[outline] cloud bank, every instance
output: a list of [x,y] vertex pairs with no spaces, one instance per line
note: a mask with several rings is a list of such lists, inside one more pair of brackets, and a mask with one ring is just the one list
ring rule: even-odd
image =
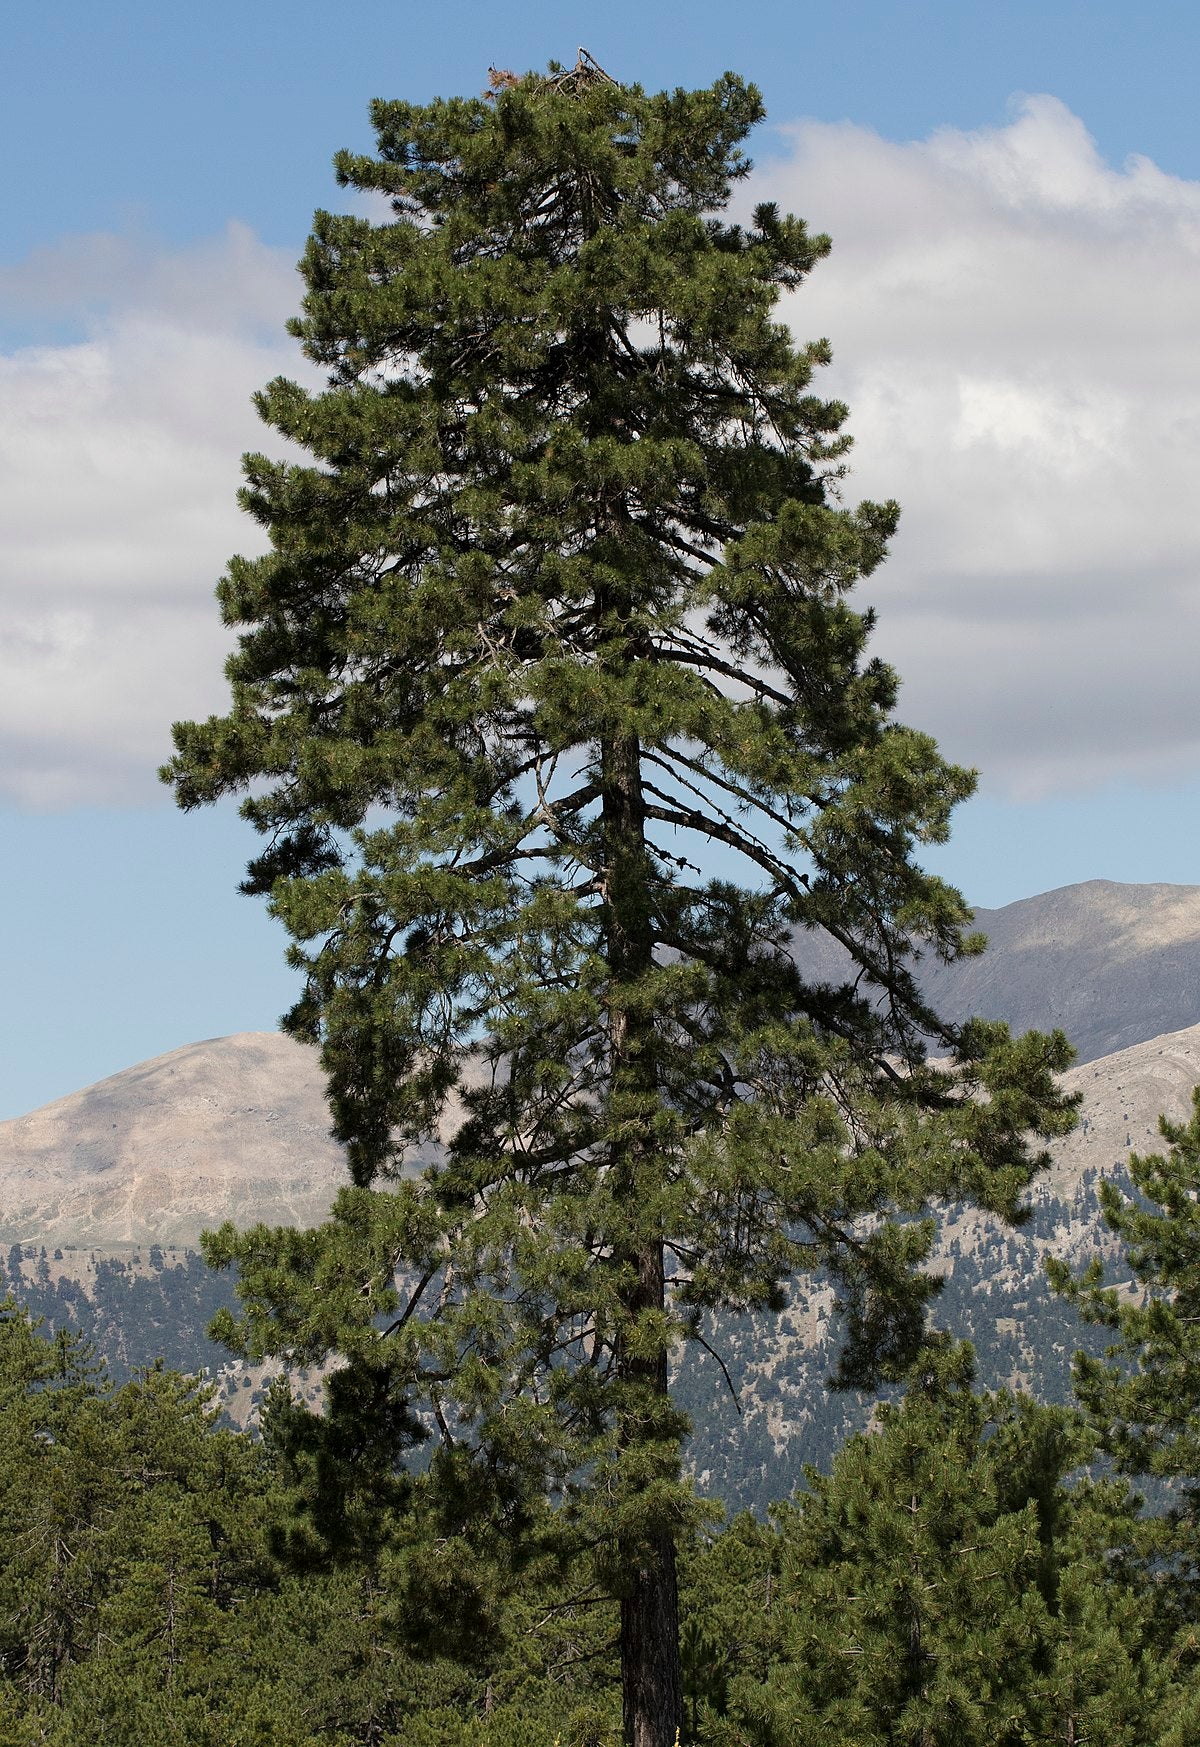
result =
[[[1200,625],[1200,524],[1193,483],[1200,469],[1200,344],[1193,311],[1200,242],[1200,184],[1175,179],[1141,158],[1115,170],[1099,157],[1081,121],[1051,97],[1028,99],[1005,127],[896,145],[853,125],[801,124],[783,131],[783,152],[754,172],[748,199],[774,199],[834,235],[834,254],[783,310],[800,339],[827,334],[836,354],[821,386],[848,401],[856,444],[846,496],[899,497],[905,512],[891,561],[868,588],[880,616],[876,647],[901,670],[903,719],[936,733],[949,755],[982,768],[991,792],[1027,797],[1080,792],[1113,779],[1170,783],[1200,771],[1200,720],[1191,668]],[[302,364],[282,325],[300,297],[291,259],[236,226],[214,242],[173,254],[108,236],[70,240],[0,274],[0,322],[36,315],[85,337],[0,349],[0,794],[34,809],[148,800],[173,720],[223,707],[226,634],[218,624],[211,589],[232,550],[257,550],[258,533],[235,507],[241,450],[268,445],[248,400],[255,387]]]
[[903,675],[902,717],[935,733],[950,756],[981,767],[991,792],[1022,798],[1081,791],[1114,779],[1168,783],[1200,770],[1200,712],[1192,670],[1200,618],[1200,339],[1195,316],[1200,244],[1200,184],[1171,177],[1141,157],[1117,171],[1100,158],[1082,122],[1053,97],[1027,98],[1006,127],[894,145],[859,127],[806,124],[785,131],[789,152],[756,173],[751,198],[772,198],[833,235],[833,254],[786,304],[797,337],[829,336],[836,358],[821,387],[848,401],[855,442],[846,494],[898,498],[905,510],[890,562],[868,586],[880,615],[876,646]]
[[261,549],[261,535],[236,506],[240,454],[268,437],[249,402],[254,389],[282,371],[296,374],[297,352],[281,330],[299,298],[291,259],[263,247],[242,227],[232,226],[221,240],[166,255],[111,237],[74,239],[0,275],[0,317],[73,320],[87,336],[64,344],[22,345],[0,356],[0,794],[32,809],[145,801],[156,796],[155,766],[170,753],[170,721],[220,708],[226,695],[221,666],[232,639],[219,623],[211,591],[231,551]]

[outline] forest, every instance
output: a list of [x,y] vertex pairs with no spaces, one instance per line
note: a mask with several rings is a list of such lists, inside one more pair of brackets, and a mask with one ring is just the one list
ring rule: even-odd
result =
[[[494,69],[480,97],[372,105],[377,151],[334,160],[353,211],[316,213],[293,322],[311,386],[277,377],[256,398],[277,452],[245,456],[241,501],[266,551],[232,558],[216,592],[236,641],[226,714],[177,724],[165,777],[184,811],[235,796],[262,840],[242,887],[283,923],[303,989],[284,1026],[319,1049],[348,1178],[325,1225],[210,1231],[204,1257],[236,1286],[211,1323],[228,1353],[282,1369],[251,1434],[224,1425],[203,1382],[157,1365],[110,1382],[87,1339],[7,1298],[0,1313],[0,1737],[4,1742],[489,1747],[827,1747],[1191,1743],[1200,1731],[1195,1621],[1200,1107],[1101,1197],[1141,1291],[1052,1267],[1051,1284],[1085,1329],[1068,1402],[986,1388],[930,1260],[945,1210],[967,1206],[1020,1226],[1050,1145],[1076,1122],[1069,1038],[934,1012],[914,968],[983,952],[966,899],[923,865],[976,780],[895,715],[899,676],[868,649],[874,613],[849,597],[885,560],[899,506],[846,500],[848,409],[815,392],[828,341],[796,342],[805,282],[832,245],[771,204],[738,205],[762,98],[733,73],[704,90],[649,93],[580,58],[524,76]],[[835,1305],[829,1387],[881,1395],[869,1428],[744,1512],[697,1486],[681,1353],[720,1358],[720,1319],[772,1318],[816,1281]],[[792,946],[807,933],[837,946],[837,972],[805,977]],[[292,1391],[288,1370],[324,1372],[318,1406]]]
[[[600,1558],[563,1545],[550,1500],[524,1522],[523,1550],[482,1542],[468,1475],[454,1503],[421,1462],[383,1472],[367,1444],[274,1386],[255,1436],[222,1425],[205,1385],[156,1365],[113,1388],[84,1338],[47,1332],[10,1297],[0,1307],[0,1738],[7,1744],[214,1744],[601,1747],[620,1739],[619,1606]],[[1080,1361],[1076,1402],[1050,1407],[1028,1394],[978,1389],[970,1344],[931,1336],[898,1395],[787,1500],[723,1520],[716,1508],[680,1542],[681,1743],[765,1747],[808,1741],[859,1747],[1105,1742],[1186,1747],[1200,1725],[1200,1647],[1195,1628],[1199,1392],[1195,1189],[1200,1177],[1200,1099],[1191,1124],[1167,1128],[1165,1153],[1136,1161],[1137,1200],[1109,1192],[1108,1217],[1138,1256],[1146,1303],[1122,1305],[1094,1281],[1057,1280],[1084,1315],[1109,1324],[1114,1362]],[[1149,1480],[1155,1510],[1134,1489]]]

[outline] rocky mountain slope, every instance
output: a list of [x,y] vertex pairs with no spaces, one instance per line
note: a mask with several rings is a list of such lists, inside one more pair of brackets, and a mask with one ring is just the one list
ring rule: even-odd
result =
[[[154,1134],[164,1117],[151,1095],[183,1079],[198,1129],[178,1151],[178,1194],[173,1201],[161,1186],[166,1170],[146,1174],[164,1220],[178,1228],[194,1220],[199,1196],[213,1219],[244,1206],[257,1217],[282,1218],[285,1209],[264,1188],[264,1155],[256,1145],[246,1172],[191,1172],[195,1145],[220,1139],[224,1123],[267,1130],[264,1148],[312,1141],[311,1125],[282,1127],[278,1108],[289,1073],[304,1097],[319,1096],[311,1055],[284,1039],[249,1037],[199,1047],[202,1064],[223,1063],[227,1075],[219,1098],[187,1051],[161,1059],[155,1074],[122,1076],[78,1097],[94,1122],[76,1133],[84,1187],[62,1204],[92,1237],[77,1244],[64,1214],[53,1228],[24,1226],[0,1260],[0,1292],[10,1283],[39,1315],[92,1330],[119,1375],[161,1353],[173,1366],[212,1369],[230,1411],[243,1420],[260,1400],[265,1374],[228,1362],[203,1334],[217,1306],[232,1299],[231,1281],[211,1274],[186,1244],[127,1238],[152,1207],[147,1188],[105,1201],[93,1190],[108,1155],[84,1150],[81,1134],[108,1141],[98,1108],[110,1122],[119,1084],[125,1081],[146,1126],[130,1133]],[[1050,1250],[1079,1267],[1100,1252],[1117,1282],[1123,1278],[1122,1256],[1099,1221],[1097,1190],[1102,1177],[1120,1177],[1131,1150],[1150,1152],[1159,1144],[1158,1115],[1184,1116],[1200,1073],[1200,1025],[1142,1043],[1071,1070],[1066,1082],[1084,1096],[1079,1127],[1053,1148],[1053,1165],[1031,1192],[1031,1223],[1016,1232],[966,1207],[950,1209],[934,1264],[947,1281],[934,1318],[978,1347],[982,1380],[990,1384],[1037,1382],[1042,1393],[1065,1400],[1071,1352],[1091,1338],[1046,1286],[1043,1263]],[[694,1459],[713,1492],[745,1504],[763,1503],[797,1483],[804,1461],[823,1462],[849,1430],[866,1421],[869,1401],[824,1390],[835,1361],[837,1324],[832,1292],[820,1282],[801,1282],[781,1319],[726,1320],[708,1331],[736,1384],[737,1406],[715,1361],[698,1348],[681,1355],[676,1385],[697,1426]],[[319,1215],[342,1177],[338,1150],[325,1140],[319,1164],[288,1203]],[[65,1134],[71,1099],[31,1129],[34,1135]],[[274,1065],[275,1100],[252,1102],[257,1075]],[[34,1203],[43,1204],[55,1180],[46,1166]],[[120,1208],[121,1219],[107,1228],[99,1222],[106,1206]]]
[[997,909],[976,912],[976,927],[988,937],[989,948],[981,957],[953,966],[932,966],[924,980],[936,1009],[956,1021],[975,1013],[1008,1020],[1014,1030],[1062,1028],[1085,1062],[1200,1023],[1200,886],[1132,885],[1093,881],[1063,888]]
[[0,1124],[0,1241],[112,1249],[134,1245],[196,1245],[200,1231],[229,1218],[242,1225],[258,1222],[312,1224],[323,1218],[346,1173],[341,1149],[333,1142],[321,1075],[314,1050],[277,1033],[249,1033],[193,1044],[136,1066],[20,1118]]
[[[225,1220],[307,1224],[321,1219],[344,1176],[341,1152],[331,1139],[320,1070],[313,1050],[277,1034],[255,1033],[191,1044],[0,1126],[0,1242],[75,1244],[106,1248],[150,1243],[194,1245],[201,1230]],[[991,945],[982,957],[951,966],[923,965],[921,974],[935,1006],[954,1019],[976,1012],[1008,1020],[1016,1028],[1062,1026],[1086,1062],[1200,1022],[1200,887],[1093,882],[1064,888],[976,916]],[[824,937],[802,935],[796,953],[814,976],[837,977],[841,949]]]
[[[977,909],[974,926],[989,939],[984,955],[947,966],[929,960],[920,967],[920,980],[935,1010],[956,1021],[974,1014],[1007,1020],[1014,1030],[1062,1028],[1085,1062],[1145,1040],[1200,1023],[1200,886],[1122,884],[1098,880],[1065,887],[997,909]],[[842,949],[823,935],[800,934],[795,947],[798,960],[812,975],[836,980],[847,961]]]
[[[316,1053],[275,1034],[244,1034],[176,1050],[0,1127],[0,1275],[51,1321],[91,1327],[120,1370],[167,1352],[174,1364],[221,1365],[201,1331],[230,1284],[209,1275],[191,1251],[201,1230],[224,1221],[309,1224],[322,1218],[345,1175],[341,1151],[331,1140]],[[1071,1350],[1093,1338],[1047,1290],[1042,1263],[1049,1248],[1079,1265],[1099,1250],[1119,1280],[1123,1261],[1100,1225],[1096,1189],[1101,1176],[1120,1175],[1130,1150],[1154,1150],[1159,1113],[1183,1115],[1200,1072],[1200,887],[1122,886],[1096,881],[977,915],[992,944],[980,960],[923,970],[934,1004],[955,1018],[976,1010],[1022,1027],[1062,1025],[1083,1058],[1067,1078],[1083,1095],[1080,1126],[1053,1149],[1053,1167],[1032,1192],[1032,1221],[1016,1233],[965,1208],[949,1210],[936,1263],[946,1280],[936,1320],[976,1342],[984,1382],[1037,1382],[1050,1397],[1066,1396]],[[682,1357],[677,1387],[696,1424],[695,1464],[714,1491],[737,1503],[758,1503],[787,1491],[806,1460],[823,1461],[848,1429],[865,1421],[869,1403],[823,1389],[834,1360],[837,1321],[828,1287],[802,1282],[779,1322],[728,1321],[711,1331],[740,1393],[740,1415],[718,1366],[698,1349]],[[224,1394],[244,1418],[263,1381],[226,1366]],[[837,954],[804,936],[796,949],[814,976],[837,976]]]
[[[932,1265],[946,1283],[933,1311],[933,1321],[976,1346],[981,1381],[988,1386],[1032,1386],[1045,1399],[1064,1401],[1069,1395],[1071,1355],[1080,1347],[1100,1354],[1110,1335],[1087,1327],[1049,1289],[1043,1265],[1049,1252],[1061,1257],[1077,1271],[1100,1254],[1112,1285],[1129,1279],[1124,1256],[1101,1220],[1097,1187],[1104,1177],[1123,1183],[1129,1153],[1151,1153],[1163,1146],[1157,1118],[1188,1115],[1193,1085],[1200,1084],[1200,1029],[1199,1025],[1147,1041],[1071,1069],[1065,1083],[1082,1094],[1081,1121],[1074,1133],[1053,1145],[1051,1167],[1030,1191],[1031,1221],[1016,1231],[971,1208],[949,1209]],[[806,1461],[821,1466],[846,1435],[866,1423],[872,1403],[864,1396],[828,1392],[822,1385],[835,1366],[838,1330],[832,1291],[820,1282],[797,1287],[781,1319],[728,1321],[709,1331],[739,1389],[736,1405],[716,1364],[699,1350],[682,1358],[677,1387],[698,1429],[696,1464],[715,1493],[745,1505],[765,1504],[799,1482]]]

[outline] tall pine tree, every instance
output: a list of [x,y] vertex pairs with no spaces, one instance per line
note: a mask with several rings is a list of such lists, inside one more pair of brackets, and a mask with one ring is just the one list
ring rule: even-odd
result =
[[[488,99],[375,104],[378,154],[336,159],[340,182],[390,206],[390,218],[318,214],[302,268],[308,292],[293,331],[328,380],[320,393],[277,379],[258,398],[261,416],[308,459],[247,458],[243,503],[271,538],[265,557],[233,560],[218,591],[226,623],[242,628],[228,715],[178,727],[169,777],[184,808],[236,791],[266,843],[246,882],[285,923],[307,981],[288,1028],[319,1043],[354,1184],[320,1232],[220,1233],[210,1256],[239,1264],[246,1315],[230,1339],[305,1359],[341,1354],[345,1410],[396,1459],[427,1423],[440,1444],[427,1481],[446,1500],[442,1542],[462,1552],[488,1523],[492,1557],[546,1528],[593,1548],[620,1599],[625,1735],[637,1747],[667,1747],[680,1722],[675,1543],[694,1514],[667,1364],[712,1307],[775,1308],[796,1271],[829,1269],[846,1313],[848,1379],[899,1371],[921,1335],[933,1203],[965,1197],[1011,1218],[1037,1163],[1022,1139],[1070,1125],[1053,1077],[1069,1057],[1065,1041],[941,1023],[919,994],[913,959],[972,951],[963,899],[915,863],[973,781],[892,718],[896,678],[864,651],[871,623],[845,597],[883,558],[896,506],[839,502],[842,407],[811,392],[825,342],[798,349],[774,310],[829,248],[798,220],[761,205],[747,227],[721,217],[763,106],[755,89],[728,74],[707,90],[653,94],[614,82],[583,53],[574,69],[496,80]],[[800,930],[824,931],[844,967],[818,986],[799,976],[790,946]],[[434,1136],[445,1155],[420,1173],[414,1156]]]

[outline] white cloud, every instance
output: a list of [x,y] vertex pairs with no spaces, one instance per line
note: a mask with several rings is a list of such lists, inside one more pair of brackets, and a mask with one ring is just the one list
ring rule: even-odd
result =
[[749,197],[774,199],[833,235],[834,251],[785,309],[798,337],[829,336],[836,358],[821,387],[848,401],[856,444],[846,494],[898,498],[905,511],[890,561],[867,590],[881,612],[877,646],[903,675],[902,717],[937,734],[950,755],[982,767],[988,785],[1023,797],[1082,789],[1116,778],[1168,782],[1200,769],[1200,716],[1191,669],[1200,617],[1200,340],[1195,315],[1200,249],[1200,184],[1173,178],[1142,157],[1117,170],[1101,160],[1081,121],[1050,96],[1026,99],[1008,126],[896,145],[853,125],[804,124],[787,130],[788,154],[756,171]]
[[219,625],[212,589],[231,551],[259,549],[261,537],[235,505],[241,451],[270,443],[249,402],[253,390],[283,370],[294,375],[302,361],[282,330],[299,297],[291,258],[266,248],[241,226],[234,226],[218,241],[171,254],[109,237],[74,239],[0,275],[0,314],[85,319],[86,338],[66,344],[24,345],[0,357],[0,794],[34,808],[142,800],[155,794],[154,766],[168,754],[170,721],[220,708],[226,696],[221,666],[232,639]]
[[[834,236],[834,252],[785,310],[800,338],[827,333],[836,351],[823,387],[848,400],[856,443],[847,495],[898,496],[905,511],[892,559],[866,591],[881,610],[877,646],[902,672],[902,717],[937,734],[950,755],[981,766],[990,787],[1026,795],[1068,792],[1118,778],[1169,782],[1200,770],[1200,720],[1191,668],[1200,624],[1200,342],[1194,317],[1200,250],[1200,188],[1137,158],[1118,170],[1101,161],[1082,123],[1052,97],[1029,99],[1006,127],[895,145],[852,125],[802,124],[786,131],[784,156],[757,169],[747,196],[775,199]],[[85,338],[0,352],[0,794],[34,807],[141,800],[155,793],[153,767],[167,754],[169,721],[224,707],[221,662],[230,640],[218,624],[211,589],[231,551],[254,549],[258,533],[235,506],[240,451],[270,444],[248,401],[256,386],[303,363],[282,330],[300,295],[291,259],[233,225],[222,239],[176,252],[108,236],[71,239],[0,273],[0,315],[84,328]]]

